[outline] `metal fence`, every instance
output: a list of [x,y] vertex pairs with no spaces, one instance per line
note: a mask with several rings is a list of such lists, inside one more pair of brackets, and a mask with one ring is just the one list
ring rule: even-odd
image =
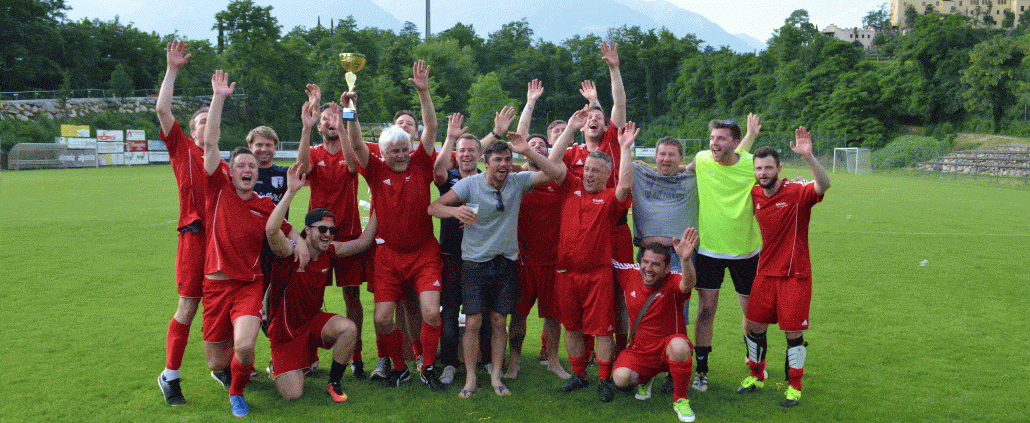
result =
[[[70,98],[121,98],[113,89],[102,89],[86,88],[84,89],[74,89],[66,91],[58,90],[40,90],[32,91],[0,92],[0,100],[6,101],[11,100],[30,100]],[[174,90],[173,96],[192,96],[199,97],[212,95],[210,87],[179,87]],[[151,89],[138,89],[133,91],[126,97],[157,97],[158,91]],[[233,97],[245,96],[245,90],[238,86],[234,93]]]

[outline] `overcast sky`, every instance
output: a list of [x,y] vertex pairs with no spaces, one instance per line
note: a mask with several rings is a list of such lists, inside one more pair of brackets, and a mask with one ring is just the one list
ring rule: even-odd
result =
[[[860,26],[862,18],[870,11],[877,9],[888,0],[856,0],[846,1],[800,0],[791,1],[775,0],[739,0],[735,1],[717,0],[704,1],[690,0],[667,0],[685,9],[701,14],[721,26],[731,34],[745,33],[761,40],[767,40],[775,29],[781,26],[790,13],[797,9],[806,9],[810,14],[812,23],[822,28],[832,23],[839,27],[849,27]],[[229,0],[209,0],[203,3],[178,0],[66,0],[66,4],[73,9],[67,13],[69,19],[78,20],[85,17],[108,20],[119,14],[121,22],[134,22],[136,27],[147,32],[155,31],[163,35],[172,31],[162,23],[161,16],[171,16],[196,10],[222,10]],[[401,21],[424,22],[424,7],[411,7],[409,16],[395,16]],[[399,0],[372,0],[381,5]],[[269,4],[267,0],[254,0],[257,5]],[[405,0],[420,6],[422,0]],[[205,21],[214,21],[212,17],[206,17]],[[277,8],[273,13],[284,12]]]

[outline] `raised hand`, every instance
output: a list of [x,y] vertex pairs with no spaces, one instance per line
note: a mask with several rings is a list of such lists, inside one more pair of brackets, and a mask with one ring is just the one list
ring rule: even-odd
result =
[[691,227],[687,228],[682,237],[678,239],[674,239],[673,244],[676,254],[682,259],[688,259],[694,252],[698,244],[699,240],[696,228]]
[[356,112],[358,109],[358,93],[351,91],[345,92],[341,94],[340,100],[339,104],[345,107],[349,105],[353,106]]
[[542,84],[538,79],[534,79],[528,83],[527,94],[527,102],[536,102],[540,98],[544,91]]
[[634,122],[630,121],[623,127],[619,128],[618,135],[619,145],[625,150],[631,148],[633,144],[640,132],[640,129],[636,126]]
[[319,118],[319,103],[310,98],[302,105],[301,112],[301,118],[304,128],[311,128],[318,124]]
[[329,105],[330,116],[329,117],[331,126],[336,129],[337,133],[340,134],[341,138],[346,136],[346,133],[341,111],[339,104],[332,102]]
[[589,80],[584,80],[581,84],[580,92],[583,97],[589,102],[587,103],[593,104],[597,102],[597,98],[598,96],[596,87],[593,81]]
[[619,67],[618,45],[614,40],[609,43],[602,41],[600,46],[603,60],[605,61],[609,68],[615,68]]
[[574,130],[578,130],[582,128],[585,124],[587,119],[590,107],[589,103],[581,109],[575,112],[569,119],[567,123],[567,127]]
[[408,79],[419,91],[427,91],[429,87],[428,77],[430,69],[430,66],[426,64],[424,60],[420,59],[413,64],[413,77]]
[[460,113],[452,113],[448,118],[448,124],[446,136],[447,139],[457,139],[466,133],[470,129],[467,127],[463,127],[464,116]]
[[497,135],[503,134],[509,127],[514,118],[515,109],[511,106],[504,106],[499,112],[495,112],[495,117],[494,122],[495,124],[493,132]]
[[509,141],[509,145],[511,149],[514,153],[525,154],[529,148],[528,143],[522,135],[516,132],[507,132],[507,137]]
[[805,127],[800,127],[795,130],[796,139],[791,142],[790,146],[793,151],[800,156],[804,157],[812,155],[812,144],[811,135]]
[[304,185],[306,181],[306,174],[301,172],[301,163],[295,163],[289,167],[287,174],[287,186],[289,191],[296,192],[300,190]]
[[192,55],[187,53],[188,45],[185,41],[179,40],[174,40],[166,45],[166,50],[167,66],[172,69],[179,70],[187,64]]
[[317,105],[321,105],[321,91],[319,86],[315,84],[306,84],[306,88],[305,92],[308,97],[309,101],[313,101]]
[[762,126],[760,122],[759,116],[753,113],[749,113],[747,119],[747,133],[757,137],[760,133]]
[[231,84],[228,83],[228,74],[223,71],[224,70],[219,69],[212,75],[212,83],[213,93],[215,96],[226,97],[232,95],[235,87],[235,81]]

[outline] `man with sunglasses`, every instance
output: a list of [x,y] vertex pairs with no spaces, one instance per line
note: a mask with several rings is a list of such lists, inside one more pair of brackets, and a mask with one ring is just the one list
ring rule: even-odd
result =
[[[288,239],[280,228],[293,198],[306,181],[300,164],[295,164],[289,168],[287,176],[287,190],[265,225],[266,235],[275,257],[272,264],[271,286],[268,299],[271,317],[269,332],[272,361],[270,375],[275,381],[280,394],[287,399],[297,399],[303,394],[304,372],[311,362],[307,357],[311,348],[331,349],[333,357],[326,392],[334,402],[342,402],[349,399],[340,382],[355,347],[358,333],[354,322],[345,317],[322,311],[325,289],[325,279],[333,265],[333,258],[350,256],[365,250],[373,243],[376,226],[374,214],[358,239],[334,243],[334,236],[339,232],[333,211],[325,208],[317,208],[307,213],[302,234],[305,242],[295,245]],[[311,259],[303,269],[289,257],[296,249],[308,249]]]
[[[514,132],[508,132],[510,143],[499,140],[491,140],[483,150],[487,171],[460,180],[446,193],[433,202],[428,209],[429,214],[441,218],[455,218],[465,224],[462,242],[462,301],[466,322],[463,344],[466,372],[466,383],[460,394],[461,398],[468,398],[477,391],[476,365],[479,355],[479,332],[483,322],[483,314],[487,315],[492,329],[491,362],[491,383],[496,395],[511,395],[510,390],[500,381],[507,336],[507,315],[514,313],[519,293],[516,262],[519,254],[517,239],[518,216],[523,196],[535,187],[556,180],[564,180],[566,169],[557,162],[553,162],[529,147],[523,136]],[[512,152],[523,154],[541,170],[534,172],[519,172],[512,174]]]

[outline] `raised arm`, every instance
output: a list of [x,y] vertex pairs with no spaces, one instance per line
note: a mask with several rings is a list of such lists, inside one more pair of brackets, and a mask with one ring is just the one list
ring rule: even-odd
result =
[[633,122],[629,122],[619,129],[619,140],[621,151],[618,182],[616,186],[615,194],[617,199],[621,202],[626,201],[632,189],[633,184],[632,149],[633,143],[641,131]]
[[307,174],[310,170],[311,165],[310,160],[310,148],[311,128],[318,124],[320,116],[320,102],[321,95],[319,86],[315,84],[307,84],[305,92],[308,97],[308,101],[303,104],[301,110],[302,131],[299,143],[296,163],[301,165],[300,169],[301,173]]
[[507,133],[511,123],[514,119],[514,108],[510,106],[504,106],[499,112],[495,112],[494,126],[491,131],[491,133],[483,137],[481,144],[485,146],[494,140],[505,140],[508,138],[504,135]]
[[528,143],[520,133],[516,132],[508,132],[507,136],[511,150],[516,153],[524,155],[529,161],[533,162],[540,171],[534,172],[531,179],[531,183],[533,187],[545,184],[551,181],[557,181],[560,185],[564,180],[568,168],[562,164],[555,163],[529,147]]
[[584,80],[581,84],[580,92],[582,96],[586,99],[588,103],[591,108],[595,107],[603,109],[603,105],[599,102],[596,86],[593,81],[589,80]]
[[219,69],[212,75],[212,83],[213,93],[208,114],[208,119],[205,132],[205,152],[204,157],[205,169],[208,175],[212,175],[217,169],[221,160],[218,146],[220,137],[220,125],[222,110],[225,98],[232,94],[235,87],[235,82],[228,84],[228,74]]
[[426,64],[424,60],[420,59],[413,66],[413,77],[408,79],[417,89],[421,107],[423,126],[424,126],[421,138],[421,146],[430,157],[435,150],[435,143],[438,127],[435,112],[435,108],[429,90],[428,74],[429,76],[430,66]]
[[796,140],[790,144],[791,149],[800,156],[810,170],[815,181],[815,191],[817,195],[822,195],[831,187],[831,181],[829,175],[812,153],[812,145],[811,136],[805,127],[799,127],[796,131]]
[[556,141],[549,154],[548,160],[558,164],[563,164],[562,159],[566,151],[572,144],[576,134],[585,124],[590,106],[588,103],[584,108],[577,111],[569,118],[566,128]]
[[536,103],[544,91],[542,84],[537,78],[528,83],[527,94],[527,101],[520,115],[516,131],[524,137],[528,137],[529,133],[532,116]]
[[761,130],[759,116],[753,113],[749,113],[747,119],[747,131],[737,149],[750,152]]
[[434,183],[438,185],[444,184],[448,178],[448,171],[452,165],[451,154],[455,146],[456,140],[468,131],[468,127],[463,127],[464,116],[459,113],[453,113],[448,118],[448,124],[445,141],[441,151],[434,164]]
[[626,96],[619,67],[620,61],[618,53],[618,44],[612,40],[609,45],[602,41],[601,45],[602,57],[608,66],[612,85],[613,106],[611,114],[611,121],[617,127],[622,128],[626,123]]
[[167,63],[166,72],[160,88],[156,104],[155,109],[162,130],[166,135],[170,132],[175,119],[172,113],[172,98],[174,95],[174,85],[178,72],[191,59],[191,54],[186,53],[188,49],[188,44],[184,41],[178,40],[174,40],[166,45],[166,53]]
[[687,293],[696,285],[696,274],[691,257],[694,253],[699,241],[696,228],[688,227],[682,237],[673,241],[676,254],[680,257],[682,272],[682,277],[679,288],[682,293]]
[[355,92],[346,92],[341,95],[341,100],[339,104],[330,106],[335,112],[335,116],[333,125],[343,125],[342,114],[338,105],[351,104],[355,111],[354,118],[346,122],[346,132],[340,132],[341,141],[341,145],[345,145],[349,144],[353,146],[354,155],[348,158],[349,153],[347,149],[343,149],[350,173],[358,173],[358,163],[363,167],[367,165],[369,150],[363,139],[361,127],[358,112],[358,94]]
[[288,211],[293,198],[306,181],[306,175],[301,172],[301,164],[295,163],[288,168],[287,177],[287,189],[279,203],[278,203],[266,222],[265,230],[265,234],[272,251],[276,256],[284,257],[292,254],[294,249],[294,242],[289,239],[282,231],[281,226]]
[[357,254],[366,250],[373,245],[378,226],[376,213],[373,211],[369,217],[369,222],[365,227],[360,236],[356,239],[344,242],[333,242],[336,249],[336,253],[338,257],[345,257]]

